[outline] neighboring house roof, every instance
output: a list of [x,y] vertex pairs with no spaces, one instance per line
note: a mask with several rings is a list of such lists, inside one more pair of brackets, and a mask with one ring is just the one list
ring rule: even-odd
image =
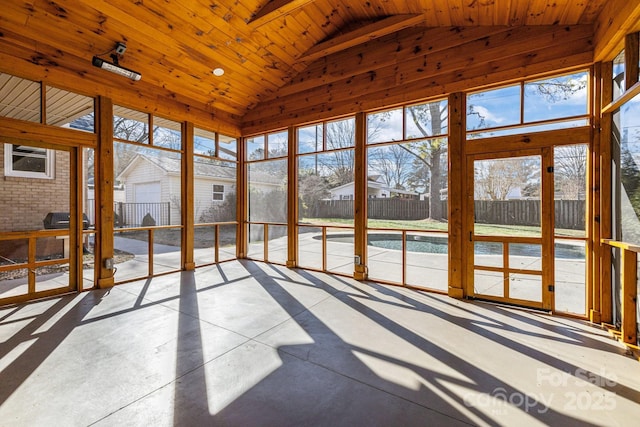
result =
[[[387,190],[391,193],[413,195],[419,195],[419,193],[414,191],[410,191],[392,188],[387,186],[383,183],[379,181],[382,175],[371,175],[368,177],[367,188],[373,188]],[[354,187],[354,182],[352,181],[347,183],[330,189],[329,191],[332,193],[338,190]]]
[[[117,177],[118,180],[126,181],[126,177],[143,162],[147,162],[160,169],[167,174],[179,176],[181,171],[181,160],[164,156],[160,157],[138,154]],[[213,163],[199,162],[194,162],[194,175],[195,179],[201,178],[204,179],[218,179],[231,180],[235,181],[236,177],[236,168],[228,167]],[[258,183],[279,185],[283,182],[276,177],[265,173],[257,172],[252,172],[251,175],[253,181]]]
[[[161,157],[138,154],[127,166],[120,174],[118,178],[125,178],[142,162],[146,161],[157,167],[166,173],[176,175],[181,173],[182,163],[180,159],[172,158],[164,156]],[[235,179],[236,175],[236,169],[215,164],[199,162],[194,162],[194,175],[204,177],[215,177]]]

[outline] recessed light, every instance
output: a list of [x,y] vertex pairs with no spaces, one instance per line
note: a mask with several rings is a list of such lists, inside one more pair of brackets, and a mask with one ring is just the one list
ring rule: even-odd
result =
[[213,70],[213,74],[218,77],[223,75],[224,73],[224,69],[220,68],[216,68]]

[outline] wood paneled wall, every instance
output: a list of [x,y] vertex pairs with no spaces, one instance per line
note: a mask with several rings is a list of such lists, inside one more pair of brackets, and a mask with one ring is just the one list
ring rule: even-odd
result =
[[538,26],[534,27],[478,27],[422,29],[418,28],[408,29],[318,60],[288,84],[278,91],[277,96],[263,102],[244,116],[243,133],[249,134],[306,122],[420,100],[549,72],[590,65],[593,59],[593,26]]
[[137,82],[122,78],[113,79],[113,75],[91,66],[89,60],[61,52],[43,45],[34,50],[33,42],[17,34],[10,34],[3,28],[0,37],[0,71],[36,81],[43,81],[52,86],[89,96],[105,96],[117,104],[154,114],[177,121],[189,120],[198,126],[232,136],[240,136],[241,117],[217,109],[189,98],[183,94],[157,87],[145,78]]

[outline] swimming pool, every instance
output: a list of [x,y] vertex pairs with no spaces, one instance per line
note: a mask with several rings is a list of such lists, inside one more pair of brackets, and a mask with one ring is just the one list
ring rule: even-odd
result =
[[[411,252],[438,254],[446,254],[448,250],[448,239],[447,235],[442,236],[407,234],[406,249]],[[369,233],[368,238],[368,245],[385,249],[396,250],[402,250],[402,235],[394,233]],[[583,244],[576,244],[556,243],[555,248],[555,258],[572,259],[585,259],[585,248]],[[541,245],[529,244],[512,244],[508,247],[511,256],[524,256],[541,257]],[[502,255],[502,244],[493,242],[475,242],[475,255]],[[353,234],[327,234],[327,241],[345,243],[354,243]],[[314,236],[314,239],[321,239],[321,236]]]

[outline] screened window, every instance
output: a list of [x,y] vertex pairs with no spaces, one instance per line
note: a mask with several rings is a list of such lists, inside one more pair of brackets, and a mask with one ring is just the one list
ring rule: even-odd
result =
[[37,147],[13,144],[4,144],[5,176],[52,179],[54,178],[54,154],[52,150]]
[[476,138],[506,135],[527,132],[535,132],[588,125],[588,72],[582,71],[576,73],[529,81],[523,81],[518,84],[467,94],[467,108],[466,117],[468,138]]
[[616,99],[625,92],[625,51],[623,48],[619,53],[613,60],[613,98]]
[[114,138],[127,141],[148,144],[149,142],[149,119],[148,114],[123,107],[114,105],[113,109],[114,113],[113,120],[113,124]]

